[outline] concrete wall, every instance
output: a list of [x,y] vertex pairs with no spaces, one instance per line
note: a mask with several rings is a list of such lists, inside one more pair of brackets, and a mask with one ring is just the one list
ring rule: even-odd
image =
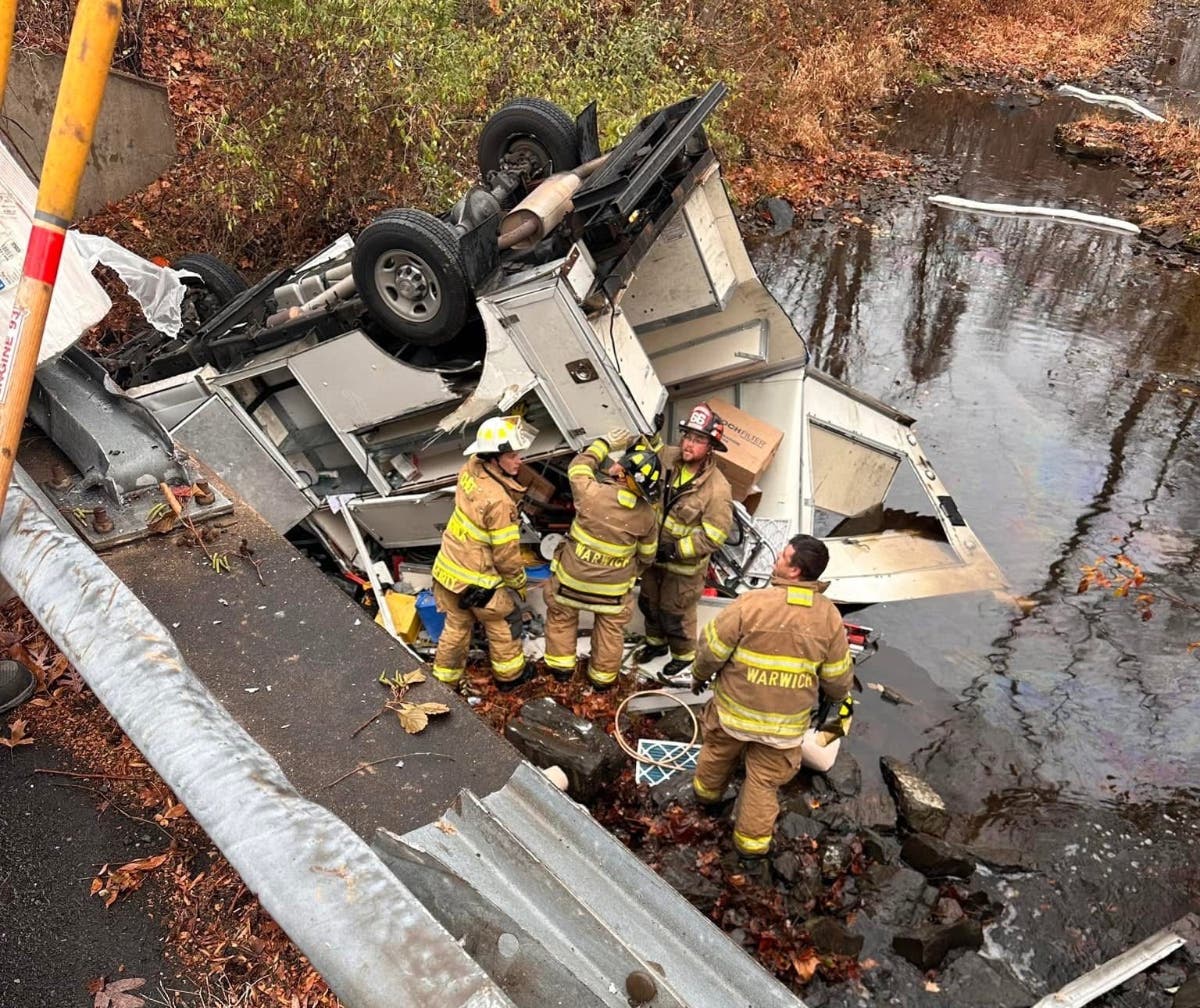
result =
[[[92,214],[107,204],[145,187],[170,166],[176,157],[175,139],[165,88],[115,71],[110,72],[100,116],[76,208],[77,220]],[[62,56],[15,49],[12,54],[7,90],[2,107],[5,139],[35,179],[40,172],[63,66]]]

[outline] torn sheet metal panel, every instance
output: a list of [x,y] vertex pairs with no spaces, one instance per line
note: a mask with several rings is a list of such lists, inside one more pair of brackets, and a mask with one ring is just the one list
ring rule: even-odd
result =
[[[812,530],[817,507],[841,514],[844,506],[861,504],[858,514],[875,506],[883,519],[883,502],[892,479],[901,466],[910,467],[928,503],[931,519],[902,528],[873,528],[857,534],[825,537],[831,559],[823,577],[832,582],[827,594],[835,601],[851,604],[904,600],[978,590],[1003,591],[1007,586],[1002,573],[978,539],[921,448],[909,418],[815,370],[809,370],[805,393],[805,450],[810,462],[804,469],[802,529]],[[847,441],[855,446],[849,457],[853,464],[843,468]],[[869,479],[857,484],[851,482],[866,475]],[[868,487],[878,499],[868,500]]]
[[511,1002],[346,823],[297,792],[276,763],[224,709],[193,674],[168,632],[98,557],[45,511],[48,505],[19,466],[0,521],[0,572],[113,717],[227,858],[261,902],[346,1005],[356,1008],[392,1008],[398,1001],[424,1008],[511,1008]]
[[652,1004],[736,1008],[752,1005],[804,1005],[607,832],[587,812],[556,789],[540,771],[523,762],[505,787],[481,801],[466,791],[444,818],[453,830],[429,826],[405,835],[403,842],[463,880],[495,906],[517,918],[553,959],[565,964],[601,1004],[624,1008],[629,1004],[623,987],[629,971],[638,968],[653,977],[659,992]]

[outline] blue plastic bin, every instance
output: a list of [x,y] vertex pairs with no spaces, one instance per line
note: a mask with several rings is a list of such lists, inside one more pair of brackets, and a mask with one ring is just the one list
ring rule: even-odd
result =
[[551,576],[551,566],[548,562],[534,566],[529,566],[525,567],[527,578],[532,581],[543,581],[548,580]]
[[427,634],[434,643],[438,642],[443,631],[446,619],[445,614],[438,611],[436,605],[433,594],[430,590],[424,589],[417,593],[415,608],[419,618]]

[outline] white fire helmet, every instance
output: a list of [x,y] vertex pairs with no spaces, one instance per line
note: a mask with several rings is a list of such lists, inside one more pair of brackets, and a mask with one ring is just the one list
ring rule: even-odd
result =
[[501,454],[512,451],[524,451],[531,447],[538,432],[537,429],[528,424],[519,416],[495,417],[484,421],[478,429],[475,440],[464,450],[463,455],[470,456],[476,454]]

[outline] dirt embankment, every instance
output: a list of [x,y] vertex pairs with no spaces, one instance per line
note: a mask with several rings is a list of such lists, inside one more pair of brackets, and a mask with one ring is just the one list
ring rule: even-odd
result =
[[[880,152],[873,138],[872,110],[907,87],[947,77],[1085,78],[1122,57],[1134,31],[1146,23],[1150,0],[1065,0],[1050,6],[1033,0],[826,0],[811,4],[664,1],[648,15],[618,0],[602,0],[582,12],[566,0],[540,5],[521,0],[431,6],[428,19],[410,19],[400,0],[381,0],[325,19],[320,0],[284,21],[231,0],[193,0],[182,5],[148,0],[118,46],[122,68],[168,84],[181,158],[159,181],[84,223],[145,254],[169,256],[207,250],[255,273],[304,256],[342,230],[361,228],[383,207],[411,205],[441,210],[473,175],[475,130],[501,97],[538,93],[574,110],[598,98],[606,140],[612,140],[646,110],[722,79],[732,90],[712,128],[734,195],[747,207],[763,196],[782,196],[798,207],[828,204],[851,194],[864,182],[904,178],[906,163]],[[39,0],[24,0],[17,44],[63,47],[68,27],[63,9]],[[388,30],[400,18],[406,30]]]

